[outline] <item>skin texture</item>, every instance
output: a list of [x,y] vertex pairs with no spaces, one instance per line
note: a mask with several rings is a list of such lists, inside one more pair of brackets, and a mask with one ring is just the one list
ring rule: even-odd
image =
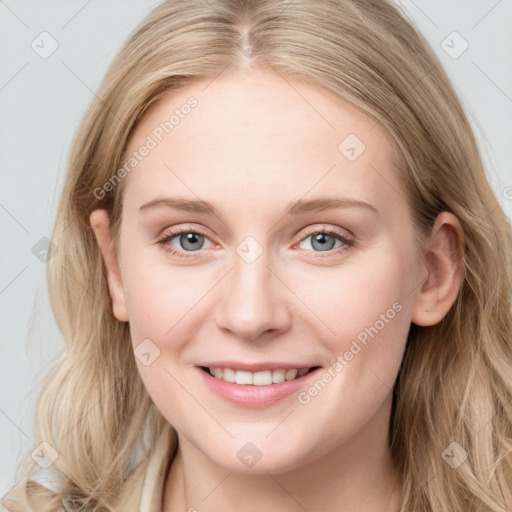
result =
[[[455,300],[461,283],[463,235],[458,219],[445,211],[438,217],[424,254],[416,247],[406,193],[393,168],[391,139],[375,122],[344,101],[312,84],[289,82],[273,72],[250,71],[193,84],[150,106],[129,144],[132,151],[140,147],[155,128],[193,95],[199,103],[126,177],[118,256],[109,247],[108,219],[103,209],[92,212],[90,220],[105,260],[114,313],[119,321],[129,321],[134,349],[148,337],[161,353],[148,367],[137,361],[139,372],[153,401],[178,432],[179,449],[165,481],[163,510],[268,510],[291,511],[398,510],[401,480],[392,461],[387,439],[392,395],[411,322],[432,326],[444,317]],[[305,405],[297,400],[297,393],[261,409],[237,407],[208,390],[196,366],[202,362],[225,359],[248,362],[281,361],[330,368],[364,329],[374,325],[395,303],[402,308],[390,319],[325,387]],[[356,206],[284,216],[288,202],[323,196],[342,196],[368,203],[379,211]],[[219,215],[176,210],[165,206],[138,210],[146,202],[169,196],[210,201]],[[190,257],[182,258],[165,251],[158,241],[178,226],[206,235],[184,245],[179,234],[166,244]],[[337,147],[350,134],[356,134],[367,148],[352,162]],[[263,252],[249,264],[236,251],[247,235],[255,239]],[[251,468],[244,465],[236,454],[249,441],[263,454]],[[355,241],[351,247],[329,236],[324,245],[315,244],[313,234],[330,228]]]

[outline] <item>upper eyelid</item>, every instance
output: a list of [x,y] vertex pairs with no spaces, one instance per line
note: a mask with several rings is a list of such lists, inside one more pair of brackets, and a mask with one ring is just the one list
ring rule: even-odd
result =
[[173,231],[167,233],[160,236],[159,239],[160,241],[168,239],[173,239],[179,235],[183,233],[189,233],[191,232],[196,233],[209,239],[211,243],[216,243],[211,236],[201,229],[192,227],[178,227],[173,229]]
[[[355,239],[355,236],[349,231],[345,228],[335,227],[323,224],[318,228],[307,228],[303,234],[301,240],[314,234],[319,233],[324,233],[324,232],[338,235],[347,239]],[[341,231],[343,230],[347,231],[348,235],[344,235]]]

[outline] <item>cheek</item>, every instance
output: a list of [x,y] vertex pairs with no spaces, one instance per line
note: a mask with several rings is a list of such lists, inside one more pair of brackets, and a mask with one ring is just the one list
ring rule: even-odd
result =
[[[319,340],[328,348],[331,355],[331,363],[325,375],[326,387],[321,383],[317,386],[327,403],[338,404],[342,403],[356,414],[365,410],[372,411],[391,390],[398,372],[410,325],[410,279],[412,262],[402,258],[398,251],[377,251],[355,264],[341,268],[336,272],[329,270],[329,279],[323,278],[324,286],[320,286],[320,272],[311,275],[304,281],[298,293],[315,315],[309,315],[311,329],[318,334]],[[304,403],[313,398],[318,392],[312,389],[310,394],[304,396]],[[333,413],[327,406],[324,410],[327,414]]]
[[139,373],[150,396],[157,407],[174,427],[186,431],[188,418],[193,417],[196,423],[206,430],[211,427],[200,405],[192,399],[187,390],[193,389],[194,383],[189,369],[190,359],[187,352],[207,314],[212,311],[212,290],[219,277],[207,268],[179,266],[154,261],[146,265],[141,265],[142,258],[133,258],[133,263],[126,261],[127,278],[124,282],[131,337]]
[[128,315],[134,344],[145,338],[150,338],[160,345],[177,344],[187,336],[176,336],[176,332],[182,332],[187,326],[194,325],[194,318],[195,310],[211,286],[208,270],[196,267],[174,266],[160,262],[156,263],[141,264],[142,259],[135,259],[126,262],[126,277],[123,278]]
[[411,298],[408,288],[409,262],[403,260],[397,251],[375,251],[360,259],[337,268],[319,268],[301,277],[300,287],[296,288],[297,294],[310,308],[319,323],[324,323],[323,330],[339,342],[337,349],[343,349],[345,340],[355,338],[361,332],[377,323],[378,331],[389,330],[388,325],[396,324],[395,319],[406,316],[396,310],[404,311]]
[[[145,265],[141,264],[142,259],[134,254],[132,258],[125,262],[126,277],[123,278],[132,341],[139,373],[150,396],[158,408],[175,427],[185,428],[184,420],[190,416],[201,418],[201,410],[191,398],[187,391],[191,386],[186,366],[181,364],[186,346],[197,330],[201,308],[199,302],[211,286],[205,274],[200,278],[198,269],[175,266],[155,262]],[[204,428],[210,427],[205,423]]]

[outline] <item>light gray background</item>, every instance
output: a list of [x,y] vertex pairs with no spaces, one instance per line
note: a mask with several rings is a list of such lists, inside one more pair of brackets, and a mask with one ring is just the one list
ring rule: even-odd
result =
[[[66,160],[72,136],[110,61],[128,34],[157,1],[128,0],[44,0],[0,1],[0,131],[1,148],[0,225],[1,229],[0,304],[1,323],[0,386],[0,499],[13,486],[16,467],[22,455],[33,448],[33,418],[34,404],[47,366],[64,343],[58,330],[49,305],[44,263],[33,254],[32,247],[43,237],[50,235],[65,171]],[[512,170],[512,0],[399,0],[440,57],[463,101],[476,133],[492,185],[508,216],[512,216]],[[457,58],[451,58],[441,44],[455,30],[470,46]],[[50,48],[48,36],[39,36],[45,30],[58,42],[58,48],[47,58],[43,58],[31,47],[32,43]],[[450,36],[445,44],[461,49],[458,36]]]

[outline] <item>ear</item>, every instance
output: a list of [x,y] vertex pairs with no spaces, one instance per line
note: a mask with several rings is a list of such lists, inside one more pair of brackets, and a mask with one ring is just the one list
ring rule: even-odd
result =
[[440,322],[448,312],[456,299],[462,282],[464,271],[463,263],[464,249],[464,237],[463,230],[456,216],[448,212],[442,212],[436,219],[432,232],[427,242],[424,257],[424,262],[427,274],[416,296],[413,304],[411,321],[415,324],[421,326],[429,326]]
[[111,247],[111,237],[109,227],[109,219],[107,211],[103,209],[95,209],[90,216],[90,223],[93,229],[105,263],[109,291],[112,303],[114,316],[120,321],[127,322],[128,318],[126,307],[124,291],[117,257],[114,251]]

